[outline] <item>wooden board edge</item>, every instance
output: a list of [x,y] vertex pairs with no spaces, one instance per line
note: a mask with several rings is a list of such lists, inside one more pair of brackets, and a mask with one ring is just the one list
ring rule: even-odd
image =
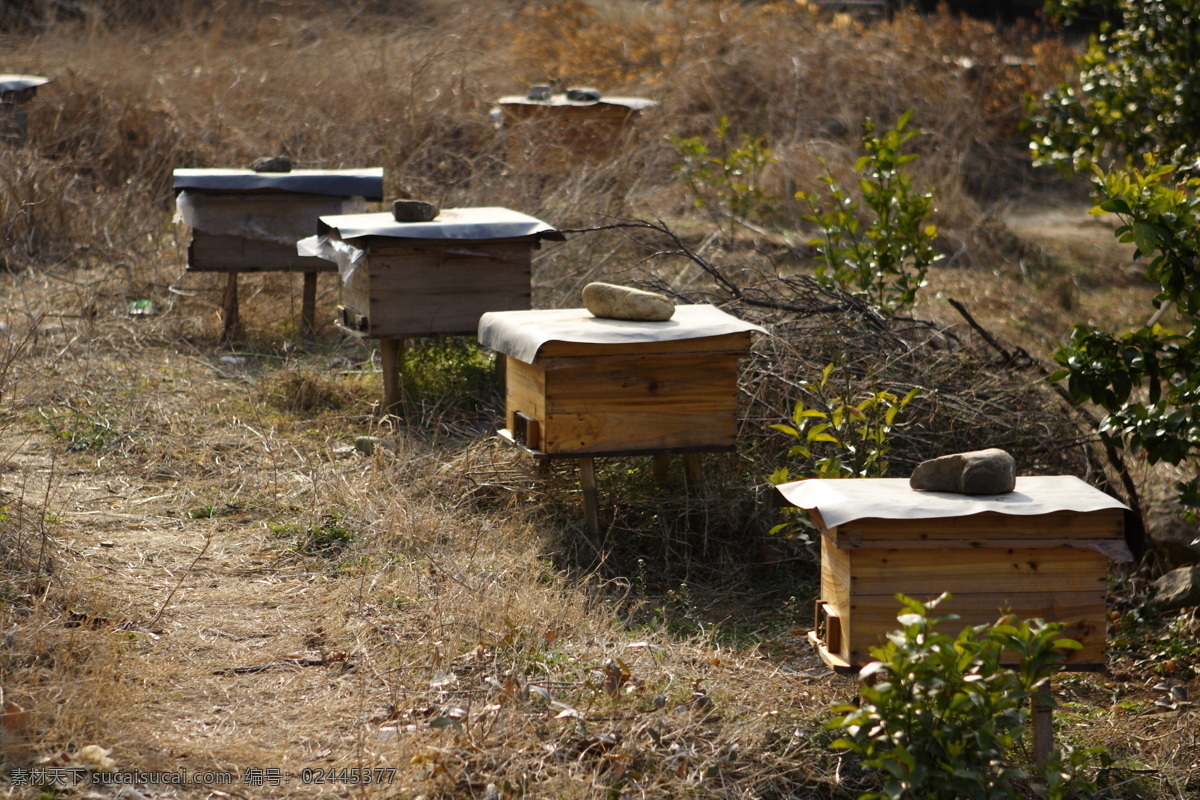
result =
[[813,645],[822,661],[836,673],[840,675],[857,675],[861,668],[844,661],[841,657],[829,651],[822,641],[818,638],[815,630],[810,630],[807,634],[809,641]]

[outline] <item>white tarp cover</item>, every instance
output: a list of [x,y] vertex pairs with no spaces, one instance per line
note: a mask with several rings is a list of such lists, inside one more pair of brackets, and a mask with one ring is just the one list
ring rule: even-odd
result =
[[523,95],[517,95],[501,97],[496,102],[501,105],[525,105],[558,107],[567,106],[581,107],[585,106],[606,105],[620,106],[632,110],[641,110],[658,105],[657,101],[648,98],[634,97],[602,96],[599,100],[570,100],[565,93],[551,95],[548,100],[535,100]]
[[[778,485],[776,489],[791,504],[800,508],[819,511],[825,526],[831,528],[866,518],[893,520],[932,519],[969,516],[985,512],[1019,516],[1031,516],[1063,511],[1088,512],[1112,509],[1128,510],[1125,505],[1074,476],[1017,476],[1015,491],[998,495],[971,495],[913,490],[906,478],[856,479],[810,479]],[[1124,541],[1098,540],[1081,540],[1080,545],[1101,552],[1110,559],[1125,562],[1133,559]]]
[[321,217],[318,233],[330,234],[345,241],[367,237],[439,240],[466,240],[481,241],[538,236],[549,238],[563,238],[552,226],[534,217],[502,207],[480,207],[476,208],[442,209],[434,220],[426,222],[397,222],[391,212],[384,212]]
[[294,170],[287,172],[256,172],[248,169],[182,168],[173,170],[173,186],[177,193],[183,190],[233,192],[273,191],[348,197],[362,197],[368,200],[382,200],[383,186],[383,167],[360,169],[334,170]]
[[49,83],[50,79],[45,77],[32,75],[14,74],[0,74],[0,93],[9,93],[38,87]]
[[310,236],[296,242],[298,256],[317,257],[336,263],[343,283],[349,282],[355,271],[363,262],[366,255],[366,251],[342,241],[325,236]]
[[790,504],[800,508],[819,511],[826,527],[834,527],[865,518],[901,520],[961,517],[987,512],[1018,516],[1046,514],[1061,511],[1087,512],[1111,509],[1128,509],[1124,504],[1073,476],[1028,476],[1017,478],[1014,492],[996,495],[971,495],[913,490],[906,478],[813,479],[781,484],[776,488]]
[[480,318],[478,337],[481,344],[525,363],[533,364],[541,345],[550,341],[591,344],[651,343],[717,336],[749,331],[766,332],[759,326],[741,320],[711,305],[678,305],[671,320],[658,322],[618,320],[597,318],[585,309],[565,309],[489,312]]

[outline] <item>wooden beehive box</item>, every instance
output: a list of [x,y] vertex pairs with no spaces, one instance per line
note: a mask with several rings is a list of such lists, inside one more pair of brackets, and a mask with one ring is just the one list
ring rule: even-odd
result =
[[502,97],[497,102],[501,128],[506,138],[505,146],[510,164],[526,164],[532,169],[545,171],[563,171],[582,161],[593,162],[607,160],[614,155],[625,131],[646,109],[658,104],[648,98],[603,96],[593,90],[572,89],[565,93],[539,95],[535,93]]
[[173,172],[179,219],[191,228],[187,265],[188,271],[234,273],[272,271],[311,273],[335,270],[335,266],[326,260],[297,254],[296,241],[315,234],[320,216],[366,210],[366,200],[382,200],[383,168],[356,170],[296,170],[288,172],[259,172],[237,169],[178,169]]
[[1067,652],[1069,669],[1087,669],[1103,667],[1106,635],[1106,580],[1108,560],[1130,560],[1124,537],[1124,505],[1072,476],[1018,477],[1015,491],[1003,495],[973,496],[911,490],[906,479],[803,480],[777,487],[785,504],[803,508],[821,535],[821,594],[817,602],[815,630],[809,634],[825,661],[836,669],[853,671],[871,660],[869,650],[883,642],[887,632],[899,629],[897,593],[927,602],[948,591],[952,596],[937,612],[959,615],[950,634],[970,625],[992,624],[1004,613],[1066,624],[1064,635],[1082,643],[1082,650]]
[[11,74],[0,74],[0,141],[12,144],[20,144],[25,141],[27,134],[27,105],[35,98],[38,87],[49,83],[50,79],[42,76]]
[[634,322],[594,318],[584,309],[548,310],[486,314],[480,322],[480,342],[506,356],[506,430],[501,433],[537,454],[564,457],[647,454],[733,450],[736,430],[738,359],[749,353],[752,331],[763,330],[709,305],[677,306],[674,317],[668,322]]
[[530,307],[532,254],[544,239],[563,239],[562,235],[537,218],[502,208],[444,209],[430,222],[397,222],[390,213],[322,217],[319,235],[302,244],[303,248],[337,263],[342,279],[339,324],[354,333],[374,339],[402,339],[421,336],[473,334],[483,313],[495,310],[526,309]]

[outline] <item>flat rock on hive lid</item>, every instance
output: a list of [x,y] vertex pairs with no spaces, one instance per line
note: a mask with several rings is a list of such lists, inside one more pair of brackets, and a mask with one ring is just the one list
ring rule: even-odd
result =
[[438,217],[440,210],[436,205],[426,202],[408,199],[398,199],[393,202],[393,219],[397,222],[430,222]]
[[252,171],[260,173],[282,173],[291,172],[293,165],[291,158],[285,155],[276,155],[278,156],[262,157],[254,160],[249,167]]
[[667,298],[659,294],[619,285],[601,282],[593,282],[583,288],[582,297],[586,309],[596,317],[606,319],[645,321],[666,321],[671,319],[675,310],[674,304]]
[[1002,494],[1013,491],[1016,479],[1015,461],[1010,454],[998,447],[981,450],[947,455],[920,463],[910,477],[910,488],[921,491],[937,491],[976,495],[987,495]]

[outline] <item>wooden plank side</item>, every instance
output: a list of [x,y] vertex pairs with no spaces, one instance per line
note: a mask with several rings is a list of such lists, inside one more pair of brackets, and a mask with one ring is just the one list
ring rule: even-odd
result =
[[546,362],[547,368],[568,368],[576,365],[568,360],[550,363],[550,359],[588,358],[606,356],[620,356],[685,353],[725,353],[748,354],[751,344],[751,331],[744,331],[739,333],[648,343],[605,344],[547,341],[539,349],[537,359],[539,363]]
[[1119,542],[1107,539],[1085,539],[1077,538],[1059,539],[1047,538],[1041,539],[1029,538],[996,539],[972,538],[937,540],[889,540],[885,542],[878,541],[867,544],[861,544],[853,538],[843,536],[838,542],[839,547],[846,550],[869,549],[899,549],[933,551],[952,551],[974,549],[989,549],[993,550],[1019,548],[1051,549],[1064,548],[1088,549],[1106,552],[1113,548],[1105,548],[1105,545],[1123,545],[1123,541]]
[[1007,594],[1044,592],[1049,589],[1070,594],[1091,591],[1106,586],[1107,560],[1104,555],[1088,549],[989,548],[938,553],[925,550],[855,550],[854,571],[851,579],[853,598],[872,595],[891,597],[897,593],[937,595],[944,591],[956,594],[1003,592]]
[[[944,623],[940,630],[954,636],[965,627],[984,624],[994,624],[1003,613],[1013,613],[1023,619],[1040,618],[1050,622],[1060,622],[1068,625],[1063,635],[1080,642],[1085,649],[1069,652],[1068,664],[1103,664],[1106,639],[1105,613],[1106,609],[1105,591],[1098,589],[1081,593],[1046,592],[1027,594],[989,593],[955,595],[937,607],[937,614],[956,614],[960,618]],[[851,626],[844,634],[854,637],[845,655],[848,661],[859,663],[869,659],[869,648],[884,642],[887,633],[900,628],[896,618],[901,608],[892,597],[854,598],[850,607]],[[933,600],[936,595],[918,593],[911,596],[923,601]]]
[[903,546],[896,543],[928,542],[939,543],[957,540],[969,542],[993,539],[1043,539],[1122,540],[1124,536],[1124,512],[1118,508],[1085,513],[1065,511],[1031,516],[1018,516],[987,512],[970,516],[916,520],[863,519],[839,525],[838,546],[858,548]]
[[339,275],[340,289],[340,304],[354,314],[369,318],[370,306],[370,276],[366,269],[359,268],[353,271],[349,280],[342,280]]
[[253,217],[257,221],[265,222],[275,219],[284,222],[292,222],[297,215],[309,215],[313,222],[313,233],[316,233],[316,221],[319,216],[328,215],[339,211],[345,198],[337,195],[323,195],[283,191],[248,193],[187,189],[188,197],[197,212],[221,214],[227,216]]
[[543,427],[543,449],[548,453],[604,453],[666,451],[690,448],[729,448],[735,445],[736,425],[736,409],[692,411],[685,405],[664,404],[660,407],[637,411],[623,410],[618,412],[579,414],[547,412]]
[[248,239],[231,236],[216,236],[193,230],[192,240],[188,249],[188,270],[194,272],[264,272],[268,271],[309,273],[336,271],[337,265],[322,258],[298,256],[294,245],[289,246],[274,242]]
[[838,647],[833,652],[841,658],[847,661],[850,651],[851,631],[854,621],[851,616],[850,585],[851,561],[853,554],[832,546],[827,535],[823,535],[821,547],[821,582],[820,599],[829,605],[838,618],[841,629],[841,640]]
[[650,355],[614,361],[597,360],[594,364],[565,369],[547,371],[547,413],[618,413],[625,410],[638,411],[668,406],[695,411],[709,410],[722,411],[737,407],[737,360],[727,356],[672,356]]
[[530,282],[531,274],[527,263],[496,263],[486,259],[460,258],[411,259],[381,264],[368,256],[367,270],[370,276],[370,306],[371,336],[383,338],[476,333],[480,316],[489,311],[520,310],[529,309],[531,300]]
[[682,355],[645,356],[615,361],[604,358],[596,360],[593,365],[546,371],[544,442],[546,452],[605,452],[732,447],[735,441],[737,397],[737,360],[727,355]]
[[545,371],[538,366],[527,364],[509,356],[503,356],[506,360],[506,423],[510,431],[515,429],[514,413],[521,412],[540,422],[545,422]]
[[372,239],[369,258],[378,269],[403,268],[404,262],[412,260],[437,259],[462,259],[488,261],[497,264],[531,264],[532,251],[539,243],[528,238],[519,238],[490,241],[460,240],[419,240],[391,239],[384,243]]

